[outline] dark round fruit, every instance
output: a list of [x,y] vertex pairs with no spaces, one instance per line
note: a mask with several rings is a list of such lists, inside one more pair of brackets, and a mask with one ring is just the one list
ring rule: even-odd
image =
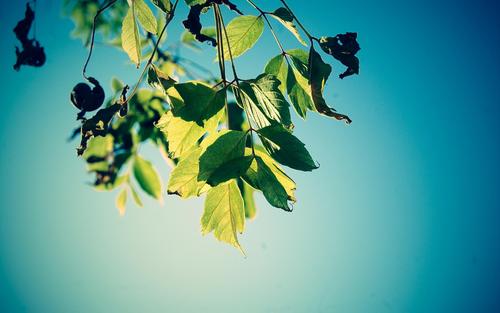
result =
[[91,96],[91,89],[89,85],[85,83],[78,83],[73,89],[70,96],[71,101],[75,107],[79,109],[79,110],[83,110],[86,106],[86,102],[88,101]]

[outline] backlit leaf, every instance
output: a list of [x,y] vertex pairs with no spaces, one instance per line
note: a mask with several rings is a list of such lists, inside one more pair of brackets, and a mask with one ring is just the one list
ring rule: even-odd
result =
[[117,196],[116,201],[116,207],[118,208],[119,212],[120,215],[123,216],[125,215],[127,198],[127,191],[125,188],[121,190]]
[[122,47],[128,55],[130,59],[138,68],[140,64],[141,56],[141,46],[139,37],[138,26],[135,18],[134,1],[131,6],[128,10],[122,24],[122,34],[121,32]]
[[[253,47],[263,33],[264,27],[263,18],[260,16],[244,15],[235,17],[226,27],[229,44],[231,49],[231,53],[233,58],[240,56]],[[224,36],[224,60],[230,60],[230,56],[226,41]]]
[[134,157],[133,169],[134,177],[135,177],[140,187],[148,194],[156,199],[161,200],[162,198],[162,192],[161,181],[159,176],[156,170],[150,162],[146,160],[139,156]]
[[231,244],[243,253],[243,251],[237,237],[237,233],[242,233],[244,229],[245,215],[243,200],[239,189],[234,179],[228,182],[217,186],[209,190],[205,202],[205,206],[203,215],[201,219],[202,231],[204,235],[213,231],[216,238],[221,241]]
[[156,18],[151,10],[147,4],[142,0],[132,0],[135,5],[135,13],[139,22],[144,29],[148,32],[155,35],[157,34],[157,22]]
[[170,0],[151,0],[154,5],[156,6],[165,13],[167,13],[171,11],[172,4],[171,4]]
[[296,38],[302,45],[307,46],[306,42],[302,39],[295,24],[293,22],[294,19],[292,14],[285,8],[281,7],[271,13],[272,18],[273,17],[289,30]]

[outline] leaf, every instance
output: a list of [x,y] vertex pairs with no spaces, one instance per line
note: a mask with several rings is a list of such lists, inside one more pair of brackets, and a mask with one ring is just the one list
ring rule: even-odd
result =
[[144,29],[148,32],[152,34],[156,35],[158,27],[156,18],[151,10],[147,4],[142,0],[131,0],[135,5],[135,13],[139,22]]
[[348,32],[344,34],[338,34],[334,37],[321,37],[319,41],[321,49],[326,53],[330,54],[344,65],[348,67],[345,72],[339,75],[341,79],[354,74],[359,74],[359,59],[354,55],[361,49],[357,41],[357,33]]
[[198,182],[199,166],[199,158],[203,151],[202,147],[192,150],[183,158],[180,161],[171,173],[167,189],[167,194],[176,194],[183,198],[188,198],[192,196],[198,196],[201,189],[205,185],[205,181]]
[[243,200],[239,189],[234,179],[209,190],[205,202],[205,206],[203,215],[201,219],[202,231],[203,235],[214,231],[214,236],[219,240],[231,244],[244,254],[237,237],[237,233],[242,233],[244,229],[245,216]]
[[264,71],[266,74],[270,74],[276,76],[281,83],[279,86],[279,88],[283,94],[286,92],[287,72],[288,70],[284,55],[280,54],[271,59],[266,65]]
[[187,121],[193,121],[204,127],[206,122],[220,111],[224,107],[226,96],[226,89],[224,88],[216,92],[211,86],[201,82],[188,82],[186,83],[176,84],[174,87],[177,93],[169,92],[169,97],[173,100],[172,109],[174,116],[179,117]]
[[329,107],[323,97],[323,90],[327,80],[331,72],[331,66],[323,62],[320,55],[311,47],[309,55],[310,81],[310,88],[313,101],[315,108],[319,113],[327,116],[332,117],[338,120],[344,120],[349,125],[352,121],[348,116],[341,114],[337,113],[335,109]]
[[157,172],[151,163],[137,155],[134,160],[133,167],[133,172],[136,179],[140,187],[148,194],[154,198],[158,200],[162,200],[162,192],[161,181],[159,176]]
[[156,66],[153,64],[151,64],[148,70],[148,83],[151,87],[159,89],[163,91],[165,95],[167,94],[167,90],[171,87],[177,82],[163,72]]
[[122,24],[122,32],[121,34],[122,46],[124,50],[128,55],[131,61],[136,64],[137,68],[139,68],[141,57],[141,46],[139,38],[138,26],[135,17],[134,8],[135,6],[133,1],[131,6],[128,10]]
[[243,177],[244,180],[254,188],[262,191],[267,201],[273,206],[288,211],[292,211],[288,203],[289,198],[287,192],[283,186],[278,180],[271,168],[272,164],[265,162],[259,155],[253,160],[251,165]]
[[165,13],[169,13],[171,11],[172,3],[169,1],[171,0],[151,0],[152,3]]
[[244,156],[245,147],[247,135],[247,132],[230,130],[223,132],[211,145],[209,145],[204,153],[200,156],[199,165],[198,181],[209,181],[213,173],[221,167],[225,166],[229,161],[240,158]]
[[127,191],[126,189],[122,189],[118,195],[116,199],[116,207],[118,208],[120,216],[125,216],[127,197]]
[[255,189],[254,189],[248,184],[241,179],[238,179],[238,186],[242,195],[244,202],[245,212],[245,216],[247,219],[251,219],[255,218],[256,214],[256,207],[254,197],[254,193]]
[[231,50],[231,56],[225,38],[223,43],[224,49],[224,60],[230,60],[232,54],[233,59],[242,55],[247,51],[254,46],[262,34],[264,29],[264,23],[261,16],[245,15],[235,17],[226,27],[227,37]]
[[284,26],[291,32],[302,45],[307,46],[306,42],[302,39],[299,33],[297,28],[293,22],[294,19],[293,16],[288,9],[281,7],[271,13],[271,16],[281,23]]
[[253,159],[253,156],[246,156],[242,157],[236,158],[225,163],[218,168],[212,173],[207,181],[208,184],[212,186],[216,186],[221,183],[225,182],[231,179],[239,178],[241,176],[246,172],[250,165]]
[[203,127],[192,121],[186,121],[182,118],[173,116],[172,112],[170,111],[164,114],[156,126],[165,134],[168,140],[168,152],[172,158],[178,158],[191,149],[203,135],[207,132]]
[[199,5],[197,4],[202,4],[206,3],[207,0],[185,0],[186,4],[190,6]]
[[305,148],[305,145],[298,139],[285,129],[279,124],[268,126],[257,131],[266,149],[275,160],[282,164],[297,170],[308,171],[318,168],[309,153]]
[[[269,165],[269,167],[279,182],[285,190],[287,194],[289,201],[295,202],[296,200],[295,194],[296,186],[295,182],[285,173],[276,161],[269,156],[263,147],[259,146],[255,146],[255,151],[256,155],[263,159],[264,162]],[[246,148],[245,154],[247,155],[251,153],[251,148]]]
[[113,136],[109,134],[103,137],[101,136],[93,137],[89,142],[87,148],[82,156],[85,160],[89,161],[92,158],[104,158],[110,154],[113,150]]
[[[196,41],[195,35],[188,31],[184,31],[181,37],[181,42],[189,46],[194,48],[198,48],[198,44],[197,46]],[[215,27],[203,27],[200,32],[201,34],[206,36],[212,38],[216,37],[216,31]]]
[[248,114],[251,120],[260,128],[270,125],[272,121],[284,124],[288,129],[293,127],[291,120],[289,109],[289,105],[282,94],[279,89],[280,82],[275,76],[268,74],[261,74],[256,79],[245,82],[241,82],[235,92],[235,96],[238,103],[247,109]]
[[219,137],[228,132],[227,129],[218,133],[209,134],[208,136],[204,138],[199,147],[193,149],[181,158],[179,162],[170,175],[167,191],[168,194],[176,194],[184,198],[188,198],[191,196],[197,196],[206,190],[206,181],[202,179],[198,180],[198,176],[200,171],[200,157],[206,150],[206,148],[216,141]]
[[130,184],[129,185],[130,189],[135,203],[136,203],[137,206],[142,207],[143,207],[143,204],[139,195],[134,187]]

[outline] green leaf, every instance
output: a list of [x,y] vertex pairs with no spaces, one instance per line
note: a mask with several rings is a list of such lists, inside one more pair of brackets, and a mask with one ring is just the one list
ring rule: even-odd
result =
[[[188,31],[184,31],[181,36],[181,42],[186,45],[193,48],[197,48],[199,49],[198,41],[195,39],[195,35]],[[200,33],[204,35],[213,38],[217,37],[216,36],[216,28],[214,27],[206,27],[201,29]]]
[[282,164],[298,170],[309,171],[318,168],[302,142],[280,125],[276,124],[277,125],[268,126],[257,131],[266,149],[275,160]]
[[319,113],[327,116],[332,117],[338,120],[344,120],[347,124],[351,123],[351,119],[347,116],[342,114],[337,113],[335,109],[329,107],[323,97],[323,90],[327,80],[331,72],[331,66],[325,63],[322,59],[320,55],[311,47],[309,55],[310,77],[309,83],[312,97],[315,108]]
[[101,136],[93,137],[88,143],[87,148],[82,156],[86,160],[92,157],[104,158],[110,154],[113,150],[113,136],[109,134],[103,137]]
[[307,46],[306,42],[302,39],[295,24],[293,22],[294,19],[292,14],[285,8],[281,7],[271,13],[271,16],[281,23],[284,26],[291,32],[302,45]]
[[288,69],[286,61],[284,55],[281,54],[274,57],[267,63],[265,68],[264,70],[266,74],[270,74],[276,76],[281,83],[279,86],[279,88],[283,94],[286,92],[287,74]]
[[131,6],[128,10],[122,24],[122,32],[121,34],[122,46],[124,50],[128,55],[131,61],[136,64],[137,68],[139,67],[141,58],[141,46],[139,38],[138,26],[135,17],[134,2],[132,2]]
[[[226,26],[227,35],[233,59],[240,56],[253,47],[263,33],[264,27],[263,18],[260,16],[245,15],[236,17]],[[229,50],[227,46],[227,42],[224,37],[223,47],[224,46],[224,60],[230,60],[231,55],[229,54]]]
[[212,186],[216,186],[221,183],[228,181],[228,180],[238,178],[244,174],[248,169],[253,159],[253,156],[246,156],[233,159],[225,163],[218,168],[212,173],[207,181],[208,184]]
[[188,198],[192,196],[198,196],[205,183],[204,181],[198,181],[199,167],[199,159],[204,149],[200,147],[190,151],[184,158],[183,157],[171,173],[167,189],[167,194],[176,194],[183,198]]
[[111,85],[113,93],[115,94],[122,91],[124,86],[123,82],[118,79],[119,78],[113,77]]
[[163,91],[165,95],[167,94],[167,90],[171,87],[177,82],[163,72],[156,66],[153,64],[151,64],[148,70],[148,83],[151,87],[159,89]]
[[151,0],[152,3],[165,13],[169,13],[171,11],[172,3],[169,1],[171,0]]
[[120,215],[123,216],[125,215],[127,198],[127,191],[126,189],[122,189],[118,195],[116,199],[116,207],[118,208],[119,212]]
[[192,6],[200,4],[204,4],[207,0],[185,0],[186,4],[190,6]]
[[254,197],[254,193],[255,189],[254,189],[248,184],[241,179],[238,179],[238,186],[242,195],[244,202],[245,212],[245,216],[247,219],[251,219],[255,218],[256,214],[256,207]]
[[206,131],[203,127],[192,121],[186,121],[182,118],[173,116],[172,112],[170,111],[164,114],[156,126],[166,135],[168,142],[169,153],[172,158],[178,158],[191,149],[205,133]]
[[[245,147],[247,135],[247,132],[230,130],[223,132],[211,145],[209,145],[204,153],[200,156],[198,181],[209,181],[209,180],[214,172],[232,160],[240,158],[244,156]],[[218,179],[223,176],[221,174]]]
[[210,86],[201,82],[188,82],[186,83],[177,84],[174,86],[176,93],[170,90],[169,96],[172,101],[172,111],[175,117],[180,117],[186,121],[193,121],[204,127],[206,122],[220,111],[224,107],[226,96],[226,89],[224,88],[217,92]]
[[200,156],[205,152],[206,148],[216,141],[219,137],[227,133],[229,131],[225,130],[218,133],[209,134],[207,137],[205,137],[198,148],[193,149],[180,159],[180,161],[171,173],[167,190],[168,194],[177,194],[183,198],[187,198],[193,196],[197,196],[206,191],[206,181],[198,178],[200,170]]
[[313,107],[311,96],[308,92],[309,88],[304,88],[304,83],[307,87],[308,82],[296,69],[289,66],[286,83],[288,95],[293,106],[298,115],[305,119],[306,118],[307,110]]
[[203,215],[201,219],[202,231],[203,235],[214,231],[214,236],[219,240],[231,244],[244,254],[237,237],[237,233],[242,233],[244,229],[245,216],[243,200],[239,189],[234,179],[209,190],[205,202],[205,206]]
[[140,187],[148,194],[158,200],[162,200],[162,192],[161,181],[159,176],[157,172],[151,163],[137,155],[134,160],[133,168],[133,172],[136,179]]
[[235,96],[239,104],[247,110],[250,119],[260,128],[270,125],[272,121],[283,124],[288,128],[293,128],[290,115],[289,105],[282,94],[279,89],[280,82],[275,76],[268,74],[262,74],[255,79],[240,83],[238,88],[235,89]]
[[274,164],[267,163],[258,155],[252,162],[249,168],[243,177],[243,179],[253,187],[262,191],[267,201],[273,206],[288,211],[292,211],[288,203],[289,198],[287,192],[284,187],[276,177],[271,168]]
[[142,0],[132,0],[135,5],[135,13],[139,22],[144,29],[148,32],[152,34],[156,35],[158,27],[156,18],[151,10],[147,4]]
[[[269,156],[263,147],[259,146],[255,146],[255,151],[256,155],[263,159],[265,163],[269,165],[269,167],[277,179],[285,190],[290,201],[295,202],[296,200],[295,194],[296,186],[295,182],[285,173],[276,161]],[[251,148],[246,148],[245,154],[247,155],[251,153]]]
[[143,207],[143,204],[139,195],[134,187],[130,184],[129,185],[130,189],[135,203],[136,203],[137,206],[142,207]]

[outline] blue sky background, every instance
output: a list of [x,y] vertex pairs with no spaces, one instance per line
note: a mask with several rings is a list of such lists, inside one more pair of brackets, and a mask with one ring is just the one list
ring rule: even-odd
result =
[[[129,205],[126,217],[120,218],[114,205],[114,194],[97,193],[85,184],[91,180],[74,151],[75,143],[66,142],[76,114],[68,99],[71,88],[79,81],[86,52],[80,41],[68,38],[73,24],[61,16],[61,1],[39,0],[37,33],[49,56],[45,66],[38,69],[23,67],[19,73],[13,71],[15,40],[12,29],[24,13],[24,2],[3,1],[0,16],[0,91],[0,312],[375,312],[500,312],[500,244],[500,175],[499,73],[500,22],[498,1],[405,1],[367,0],[339,1],[317,0],[288,2],[310,31],[319,36],[351,31],[359,32],[361,75],[340,81],[332,78],[326,89],[327,100],[341,112],[349,114],[354,121],[350,126],[314,115],[305,122],[296,119],[296,132],[322,167],[311,173],[289,172],[298,184],[298,201],[292,214],[272,208],[259,195],[257,219],[247,224],[241,242],[249,257],[243,258],[236,249],[200,234],[201,199],[185,201],[169,196],[162,207],[148,199],[142,209]],[[127,61],[126,55],[113,48],[98,45],[88,71],[104,83],[116,75],[131,84],[139,74]],[[254,77],[262,71],[266,60],[279,52],[267,31],[264,39],[237,64],[242,77]],[[155,150],[147,147],[140,152],[156,164],[166,182],[169,170]],[[293,37],[279,27],[287,48],[299,47]],[[212,54],[188,54],[210,65]],[[343,68],[326,55],[337,75]],[[169,31],[169,41],[177,38],[179,26]],[[266,1],[267,8],[277,8],[280,1]],[[186,16],[184,9],[177,20]]]

